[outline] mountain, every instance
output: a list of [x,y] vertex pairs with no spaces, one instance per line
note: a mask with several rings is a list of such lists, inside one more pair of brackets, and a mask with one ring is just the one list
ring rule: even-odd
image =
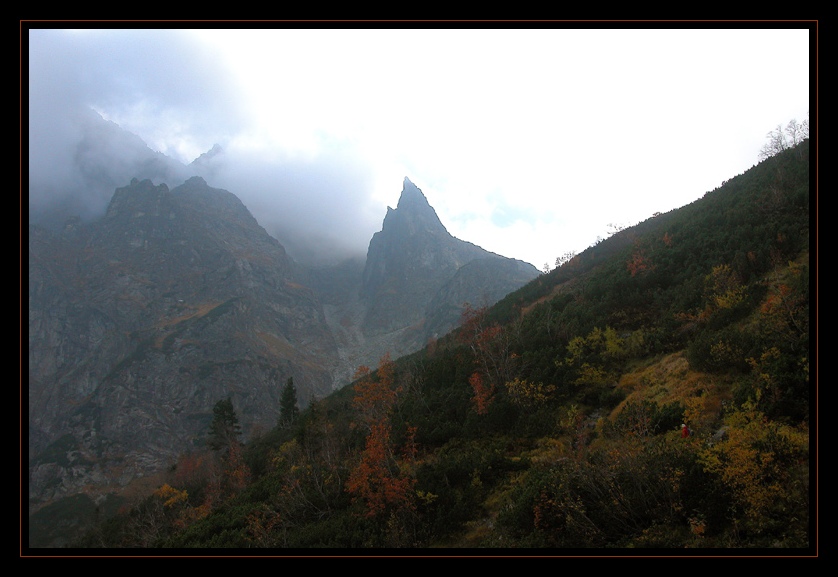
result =
[[[419,349],[433,333],[442,334],[457,325],[463,301],[493,302],[539,274],[532,266],[496,255],[449,236],[422,194],[407,179],[398,209],[390,210],[366,260],[348,260],[331,266],[311,267],[295,262],[232,192],[211,187],[202,177],[194,176],[174,188],[138,177],[115,191],[102,217],[67,217],[61,226],[30,222],[28,245],[28,424],[29,496],[32,509],[86,492],[102,495],[171,466],[185,445],[202,449],[215,402],[230,397],[242,420],[245,440],[276,425],[282,386],[293,376],[302,408],[348,383],[359,365],[375,365],[386,353],[395,357]],[[420,266],[404,266],[419,255],[431,260]],[[222,153],[216,146],[207,157]]]
[[337,347],[315,294],[300,282],[297,267],[277,241],[268,235],[234,194],[210,187],[198,176],[173,189],[144,180],[116,190],[105,217],[87,226],[72,221],[58,234],[33,225],[29,232],[29,417],[30,495],[48,499],[93,482],[119,482],[166,466],[174,456],[173,447],[198,441],[208,425],[215,402],[233,396],[238,410],[247,415],[247,431],[276,424],[280,388],[291,375],[300,383],[301,401],[332,391],[332,359],[338,358]]
[[[367,308],[362,326],[367,334],[374,335],[423,322],[429,315],[428,307],[433,302],[433,309],[454,306],[460,312],[465,301],[475,305],[492,304],[507,293],[538,276],[539,272],[533,265],[500,256],[450,235],[421,191],[407,177],[396,209],[388,209],[380,232],[375,233],[370,243],[362,279],[361,296]],[[450,323],[436,328],[435,335],[426,330],[420,331],[421,337],[440,336],[455,326]],[[469,273],[480,267],[485,268],[485,274]]]
[[179,183],[196,174],[190,168],[164,154],[153,150],[138,136],[103,118],[91,108],[80,108],[65,118],[64,125],[55,128],[67,142],[60,147],[48,146],[38,155],[30,155],[28,201],[28,218],[30,224],[37,224],[58,231],[69,216],[79,216],[83,222],[89,222],[103,215],[116,188],[126,185],[132,178],[149,179],[155,182]]
[[[810,298],[810,222],[809,140],[731,178],[693,203],[626,228],[486,307],[470,310],[463,325],[410,355],[382,361],[356,381],[307,406],[293,426],[277,427],[245,443],[240,453],[206,454],[183,444],[179,461],[125,508],[71,542],[76,547],[137,547],[165,549],[249,548],[247,552],[312,549],[318,557],[338,549],[395,551],[479,549],[488,553],[607,555],[640,548],[653,554],[700,556],[758,551],[762,555],[817,557],[818,479],[810,430],[817,427],[817,363],[812,364]],[[365,279],[372,294],[386,295],[389,261],[363,272],[357,262],[342,269],[341,279]],[[460,297],[458,275],[481,278],[485,258],[464,265],[435,292],[439,302]],[[96,508],[76,502],[40,510],[33,518],[43,527],[54,526],[61,511],[94,516]],[[419,201],[419,215],[400,224],[399,231],[445,236]],[[326,299],[335,311],[351,300],[341,297],[336,276]],[[370,334],[388,328],[386,310],[371,318]]]
[[312,286],[322,299],[328,320],[339,342],[345,375],[348,379],[360,365],[375,366],[383,354],[388,353],[394,358],[416,351],[431,339],[443,336],[459,324],[464,304],[488,306],[541,274],[533,265],[498,255],[450,235],[419,188],[405,177],[397,209],[388,208],[380,231],[373,234],[365,261],[352,260],[330,267],[315,269],[310,280]]

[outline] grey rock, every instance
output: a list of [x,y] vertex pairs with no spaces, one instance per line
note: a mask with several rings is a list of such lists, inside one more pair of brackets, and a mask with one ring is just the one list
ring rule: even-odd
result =
[[215,402],[231,396],[247,440],[254,431],[272,428],[276,424],[282,385],[293,376],[301,407],[347,384],[360,364],[374,367],[386,352],[394,359],[421,348],[431,336],[441,336],[457,326],[464,302],[489,305],[539,275],[535,267],[491,253],[450,235],[420,190],[406,179],[397,209],[388,209],[381,231],[372,238],[366,259],[315,268],[297,264],[231,192],[210,187],[201,177],[192,177],[174,188],[139,178],[116,190],[102,218],[89,223],[70,218],[60,230],[29,226],[29,495],[33,507],[96,487],[107,492],[171,466],[181,454],[204,443]]

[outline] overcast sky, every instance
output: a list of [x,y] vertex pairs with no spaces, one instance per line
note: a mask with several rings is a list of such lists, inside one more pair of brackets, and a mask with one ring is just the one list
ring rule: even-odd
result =
[[810,113],[810,31],[806,29],[527,29],[503,29],[29,30],[30,165],[61,178],[68,170],[59,151],[75,136],[62,115],[78,106],[92,107],[105,118],[140,136],[150,147],[187,164],[217,143],[225,150],[224,168],[208,184],[236,193],[266,228],[296,225],[345,242],[349,250],[365,254],[371,236],[380,229],[387,206],[396,207],[405,176],[423,191],[450,234],[502,255],[524,260],[540,268],[569,251],[580,252],[613,230],[688,204],[755,164],[768,132],[792,119],[805,120]]

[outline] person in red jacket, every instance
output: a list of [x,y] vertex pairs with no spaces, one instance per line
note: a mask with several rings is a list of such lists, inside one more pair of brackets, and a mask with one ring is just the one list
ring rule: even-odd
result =
[[690,437],[689,436],[693,433],[690,429],[686,424],[682,424],[681,433],[682,438]]

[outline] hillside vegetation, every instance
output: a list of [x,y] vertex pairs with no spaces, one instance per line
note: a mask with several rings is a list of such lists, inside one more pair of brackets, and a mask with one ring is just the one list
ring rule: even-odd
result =
[[[464,306],[461,328],[412,355],[359,368],[356,381],[243,444],[234,437],[217,451],[183,448],[183,455],[151,494],[123,508],[72,543],[77,547],[235,548],[504,548],[601,549],[624,548],[776,548],[804,550],[813,546],[810,494],[810,250],[809,140],[770,157],[691,204],[617,232],[487,309]],[[693,433],[682,437],[682,423]]]

